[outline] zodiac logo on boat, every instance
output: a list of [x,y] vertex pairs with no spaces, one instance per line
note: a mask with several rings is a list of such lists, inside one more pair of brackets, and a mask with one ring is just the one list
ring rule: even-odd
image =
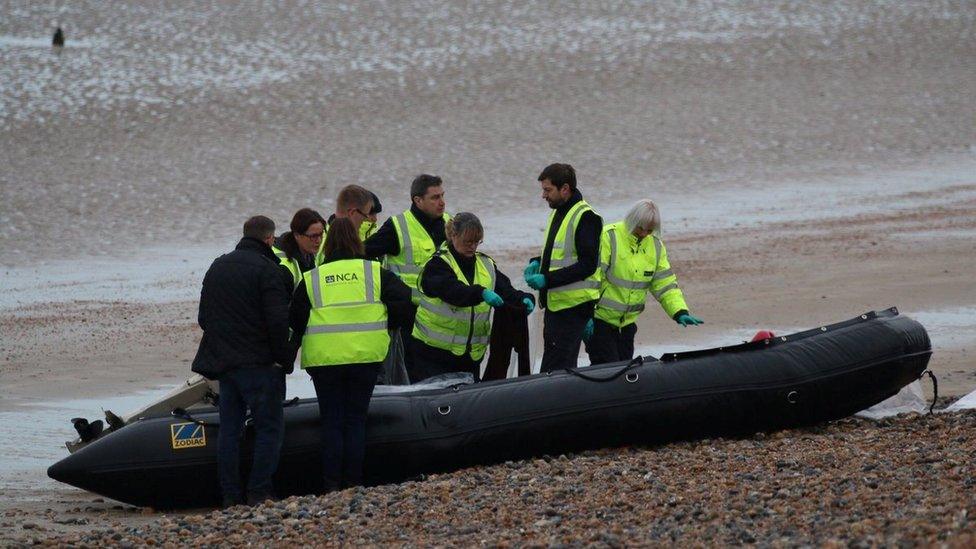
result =
[[206,446],[206,439],[204,426],[196,423],[180,423],[170,425],[172,446],[173,449],[180,449]]

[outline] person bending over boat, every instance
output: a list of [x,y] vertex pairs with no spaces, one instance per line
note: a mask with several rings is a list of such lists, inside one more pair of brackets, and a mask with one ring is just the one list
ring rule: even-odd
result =
[[637,329],[636,320],[645,307],[647,295],[652,295],[670,317],[683,326],[703,324],[703,321],[691,315],[668,260],[666,248],[660,238],[660,215],[657,207],[651,200],[643,199],[634,204],[623,220],[605,226],[601,235],[600,256],[600,267],[603,274],[599,299],[593,317],[585,328],[586,350],[593,365],[633,359],[634,340]]
[[301,280],[302,274],[315,266],[315,256],[323,238],[326,225],[325,221],[318,212],[309,208],[302,208],[295,213],[290,224],[290,231],[279,236],[272,247],[275,254],[280,259],[280,264],[288,273],[292,280],[292,290]]
[[247,484],[246,503],[256,504],[273,497],[272,476],[277,469],[284,430],[282,401],[285,395],[285,375],[293,370],[294,354],[288,342],[288,325],[290,282],[271,249],[275,227],[273,220],[263,216],[254,216],[243,225],[243,237],[234,251],[216,259],[205,274],[201,294],[198,320],[203,336],[191,367],[192,371],[220,382],[218,407],[220,423],[217,445],[218,474],[224,507],[245,503],[239,468],[239,447],[247,410],[251,412],[255,434],[252,466]]
[[366,260],[356,224],[348,218],[336,218],[331,225],[324,250],[325,263],[304,274],[293,298],[289,316],[294,342],[301,341],[301,368],[308,372],[313,382],[320,410],[323,482],[323,493],[362,484],[367,410],[381,364],[387,353],[390,341],[387,304],[410,301],[410,290],[395,274],[381,267],[377,261]]
[[584,199],[577,187],[576,174],[572,165],[556,163],[546,167],[538,177],[544,199],[552,210],[545,234],[541,256],[532,259],[524,271],[525,280],[529,287],[539,291],[539,304],[545,309],[543,334],[544,349],[540,370],[546,372],[576,366],[586,324],[592,317],[595,304],[599,297],[600,284],[598,267],[600,233],[603,221]]
[[413,370],[410,380],[415,383],[435,375],[451,372],[470,372],[475,380],[479,379],[480,364],[488,347],[491,331],[491,309],[508,305],[523,309],[526,315],[533,310],[535,304],[532,295],[514,289],[508,277],[498,269],[490,257],[476,251],[485,233],[480,221],[473,213],[461,212],[446,223],[447,242],[424,264],[418,283],[421,295],[412,334],[418,341],[413,346]]

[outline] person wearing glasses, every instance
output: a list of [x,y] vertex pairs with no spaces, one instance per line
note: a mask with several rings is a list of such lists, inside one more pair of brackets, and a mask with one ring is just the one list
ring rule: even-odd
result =
[[490,257],[477,251],[484,234],[480,220],[473,213],[461,212],[446,223],[446,242],[425,264],[419,276],[420,300],[412,332],[413,337],[417,340],[413,346],[413,370],[410,374],[411,381],[415,383],[436,375],[452,372],[470,372],[475,380],[479,379],[480,365],[488,346],[491,333],[491,309],[508,305],[517,307],[530,314],[536,302],[530,294],[514,289],[509,278],[499,270]]
[[325,226],[324,236],[319,244],[315,257],[315,266],[324,264],[324,249],[329,231],[329,227],[334,220],[345,218],[350,220],[358,232],[363,224],[368,220],[373,206],[372,193],[359,185],[347,185],[341,189],[337,197],[335,213],[329,219],[329,223]]
[[599,299],[595,307],[594,318],[589,320],[584,330],[586,349],[592,364],[599,364],[633,359],[637,318],[644,309],[648,294],[652,295],[671,318],[683,326],[700,325],[703,321],[691,315],[668,259],[666,248],[660,238],[660,215],[657,207],[651,200],[643,199],[633,205],[623,220],[605,226],[602,233],[600,251],[600,269],[603,274]]
[[367,410],[381,364],[387,354],[390,341],[388,323],[391,313],[388,308],[399,303],[409,303],[410,291],[397,276],[380,266],[379,262],[365,259],[363,245],[358,235],[358,225],[349,217],[337,217],[332,224],[324,250],[325,262],[304,274],[291,303],[289,317],[293,343],[301,342],[301,367],[312,377],[320,413],[323,483],[323,491],[328,492],[362,484],[366,437]]
[[301,280],[302,274],[315,266],[315,256],[322,242],[326,224],[321,215],[316,211],[309,208],[302,208],[295,213],[290,224],[290,231],[282,234],[277,238],[272,249],[274,253],[278,258],[282,267],[288,272],[292,282],[292,288],[296,287]]

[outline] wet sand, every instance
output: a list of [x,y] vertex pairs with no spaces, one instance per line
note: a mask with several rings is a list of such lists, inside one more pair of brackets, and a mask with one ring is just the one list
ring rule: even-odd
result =
[[[488,231],[484,247],[516,281],[526,258],[536,253],[547,211],[534,178],[549,161],[574,163],[586,198],[609,220],[616,220],[635,198],[652,197],[663,211],[665,243],[692,310],[706,325],[682,329],[651,306],[639,322],[638,343],[643,349],[698,348],[747,339],[758,329],[792,332],[894,305],[929,328],[935,350],[931,363],[943,394],[960,395],[976,389],[976,289],[971,272],[976,254],[976,50],[973,39],[976,10],[970,2],[902,3],[834,2],[813,6],[774,2],[733,4],[621,3],[610,7],[453,3],[449,7],[354,4],[207,7],[124,4],[110,14],[93,2],[0,4],[11,17],[0,22],[0,273],[0,412],[20,412],[33,403],[128,394],[182,381],[199,339],[195,299],[209,259],[232,248],[244,218],[260,211],[284,225],[294,210],[307,204],[327,213],[339,186],[360,182],[380,194],[386,214],[406,207],[409,179],[425,170],[445,177],[449,210],[478,212]],[[92,527],[57,523],[66,515],[99,524],[138,524],[145,516],[46,480],[41,468],[27,475],[34,487],[0,479],[0,519],[6,540],[31,520],[51,532]],[[57,56],[33,36],[53,18],[65,23],[69,46]]]

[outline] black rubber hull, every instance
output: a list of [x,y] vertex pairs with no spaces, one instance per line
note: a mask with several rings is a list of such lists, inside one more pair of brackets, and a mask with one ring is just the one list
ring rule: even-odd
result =
[[[772,340],[719,349],[671,355],[631,368],[626,374],[608,382],[592,382],[564,372],[409,394],[374,395],[369,411],[366,473],[369,483],[395,482],[425,474],[542,455],[630,444],[657,444],[675,440],[750,433],[818,423],[847,416],[892,396],[925,371],[931,352],[929,338],[921,325],[892,309],[833,325]],[[127,503],[158,508],[202,507],[219,504],[216,465],[216,425],[171,427],[188,421],[170,416],[140,420],[93,443],[50,467],[48,473],[54,479]],[[286,408],[286,434],[275,485],[280,495],[316,493],[319,489],[318,412],[315,400],[305,400]],[[610,376],[624,365],[616,364],[582,369],[588,376]],[[196,420],[218,423],[216,409],[193,413]],[[249,454],[250,432],[241,453]],[[174,428],[182,439],[174,443]]]

